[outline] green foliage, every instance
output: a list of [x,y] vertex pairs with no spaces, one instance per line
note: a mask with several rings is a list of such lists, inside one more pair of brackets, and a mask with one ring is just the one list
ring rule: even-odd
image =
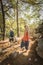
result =
[[[28,24],[29,28],[31,29],[30,32],[32,32],[32,34],[35,29],[36,27],[37,29],[37,25],[38,27],[40,20],[41,22],[40,17],[40,13],[39,15],[40,8],[40,4],[37,4],[41,1],[39,0],[19,0],[21,1],[18,0],[18,23],[20,32],[22,32],[23,34],[24,30],[24,25],[27,24]],[[17,32],[17,25],[16,14],[17,16],[16,8],[17,4],[16,0],[9,0],[12,6],[12,9],[10,9],[11,11],[13,8],[13,10],[11,13],[11,15],[8,8],[10,7],[5,5],[4,6],[4,10],[8,10],[4,13],[7,15],[7,19],[5,19],[6,23],[5,22],[6,26],[6,29],[5,27],[6,31],[6,35],[9,36],[10,27],[11,28],[12,28],[16,36]],[[0,21],[1,19],[0,24],[2,21],[2,14],[0,12]],[[33,19],[33,22],[31,24],[31,20]],[[3,24],[0,25],[1,26],[2,25],[3,27]],[[27,3],[26,4],[26,2],[27,2]],[[10,5],[10,4],[9,3],[9,5]],[[33,4],[35,5],[32,5]],[[13,12],[14,11],[14,14]],[[22,15],[21,16],[21,14],[22,14]]]
[[6,35],[9,36],[9,32],[12,27],[13,30],[15,35],[17,34],[17,30],[16,26],[17,28],[16,22],[11,19],[7,20],[6,21]]
[[34,5],[39,3],[41,3],[39,2],[43,0],[22,0],[23,2],[33,4]]

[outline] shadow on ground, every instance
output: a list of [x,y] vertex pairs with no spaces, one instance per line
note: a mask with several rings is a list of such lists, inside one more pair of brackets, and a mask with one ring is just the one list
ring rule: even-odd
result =
[[12,54],[6,59],[1,63],[0,64],[1,65],[43,65],[43,59],[38,56],[36,52],[32,51],[31,50],[28,56],[25,56],[22,54],[17,53],[15,56],[15,53]]
[[[28,56],[23,55],[24,52],[20,54],[17,52],[15,52],[9,55],[9,57],[3,61],[2,60],[2,64],[1,62],[0,65],[43,65],[43,59],[38,56],[36,50],[35,49],[37,45],[36,43],[36,45],[34,44],[33,43],[28,54]],[[26,52],[25,51],[25,53],[26,53]]]

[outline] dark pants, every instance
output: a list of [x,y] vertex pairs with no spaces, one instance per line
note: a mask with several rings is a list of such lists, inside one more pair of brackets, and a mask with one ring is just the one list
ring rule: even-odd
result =
[[10,37],[9,39],[10,43],[12,41],[14,41],[14,37]]
[[21,48],[25,47],[26,51],[27,49],[28,51],[29,41],[25,41],[24,43],[23,39],[21,43]]

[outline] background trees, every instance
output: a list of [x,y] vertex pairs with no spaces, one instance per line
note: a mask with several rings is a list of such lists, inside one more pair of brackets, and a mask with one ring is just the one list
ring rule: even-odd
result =
[[[35,1],[34,0],[2,0],[2,3],[3,3],[3,8],[4,8],[4,21],[6,22],[4,24],[6,24],[6,25],[4,25],[6,27],[3,29],[3,32],[4,30],[7,30],[5,31],[6,35],[9,35],[9,31],[11,27],[11,26],[17,36],[19,36],[19,33],[22,34],[24,29],[23,27],[25,24],[28,24],[29,27],[29,29],[32,29],[30,31],[32,35],[32,33],[35,34],[33,33],[33,30],[35,30],[35,28],[37,28],[38,27],[39,23],[43,22],[43,15],[42,14],[43,13],[43,1],[42,0],[35,0]],[[2,23],[3,24],[3,22],[1,22],[2,21],[2,19],[0,19],[0,23]],[[0,12],[0,16],[2,18],[1,12]],[[1,1],[0,1],[0,4],[1,4]],[[0,9],[0,11],[3,11]],[[0,26],[0,27],[2,27]],[[2,8],[2,7],[1,8]]]

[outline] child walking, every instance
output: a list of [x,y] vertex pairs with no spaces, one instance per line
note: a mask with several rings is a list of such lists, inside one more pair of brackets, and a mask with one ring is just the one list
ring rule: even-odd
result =
[[12,29],[11,27],[9,37],[10,37],[9,39],[10,43],[12,41],[14,41],[14,33]]
[[29,42],[29,37],[28,30],[28,26],[26,25],[23,27],[25,28],[24,32],[24,36],[23,36],[21,44],[21,48],[25,47],[26,50],[28,50]]

